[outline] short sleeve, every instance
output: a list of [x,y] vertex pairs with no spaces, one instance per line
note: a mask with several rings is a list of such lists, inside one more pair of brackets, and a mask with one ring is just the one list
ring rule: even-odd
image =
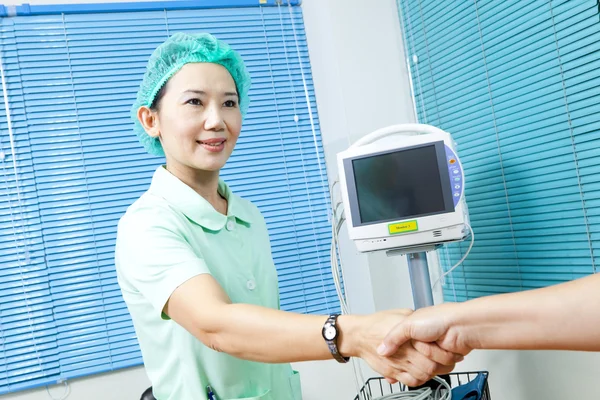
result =
[[123,280],[133,289],[140,292],[152,305],[155,310],[164,318],[169,319],[162,312],[171,295],[177,288],[188,280],[198,275],[211,273],[202,257],[195,253],[191,244],[186,240],[183,229],[178,224],[172,210],[165,209],[158,212],[154,210],[138,210],[132,214],[124,216],[119,223],[117,235],[115,258],[117,269]]

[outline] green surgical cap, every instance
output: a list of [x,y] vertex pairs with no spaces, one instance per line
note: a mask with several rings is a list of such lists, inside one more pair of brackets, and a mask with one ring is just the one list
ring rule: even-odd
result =
[[147,134],[137,117],[137,112],[140,107],[145,106],[150,107],[159,91],[173,75],[177,73],[185,64],[202,62],[220,64],[228,70],[236,84],[242,116],[245,116],[249,103],[248,93],[251,81],[250,76],[241,57],[225,43],[206,33],[194,34],[177,33],[169,38],[154,51],[149,59],[144,77],[137,94],[137,98],[131,109],[131,116],[135,124],[134,130],[138,137],[140,142],[148,153],[157,156],[164,156],[164,152],[158,138],[152,138]]

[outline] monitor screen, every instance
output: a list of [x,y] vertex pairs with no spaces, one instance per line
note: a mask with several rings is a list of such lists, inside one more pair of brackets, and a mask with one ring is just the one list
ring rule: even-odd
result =
[[352,164],[356,197],[360,219],[360,224],[365,224],[411,218],[454,211],[445,159],[443,142],[439,142],[410,148],[397,150],[353,159]]

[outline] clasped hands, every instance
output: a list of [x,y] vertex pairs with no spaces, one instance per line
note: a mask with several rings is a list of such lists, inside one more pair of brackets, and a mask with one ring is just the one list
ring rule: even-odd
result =
[[461,361],[472,350],[454,331],[444,313],[445,306],[439,306],[419,310],[415,312],[405,309],[379,312],[365,317],[362,326],[366,327],[361,336],[362,340],[359,346],[360,351],[357,355],[368,363],[372,369],[384,376],[389,383],[401,382],[412,387],[421,385],[438,375],[450,373],[454,368],[456,363]]

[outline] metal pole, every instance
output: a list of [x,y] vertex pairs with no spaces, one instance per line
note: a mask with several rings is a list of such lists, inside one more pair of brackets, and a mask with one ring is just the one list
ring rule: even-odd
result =
[[427,259],[425,252],[415,253],[407,254],[408,263],[415,310],[417,309],[435,305],[434,304],[430,278]]

